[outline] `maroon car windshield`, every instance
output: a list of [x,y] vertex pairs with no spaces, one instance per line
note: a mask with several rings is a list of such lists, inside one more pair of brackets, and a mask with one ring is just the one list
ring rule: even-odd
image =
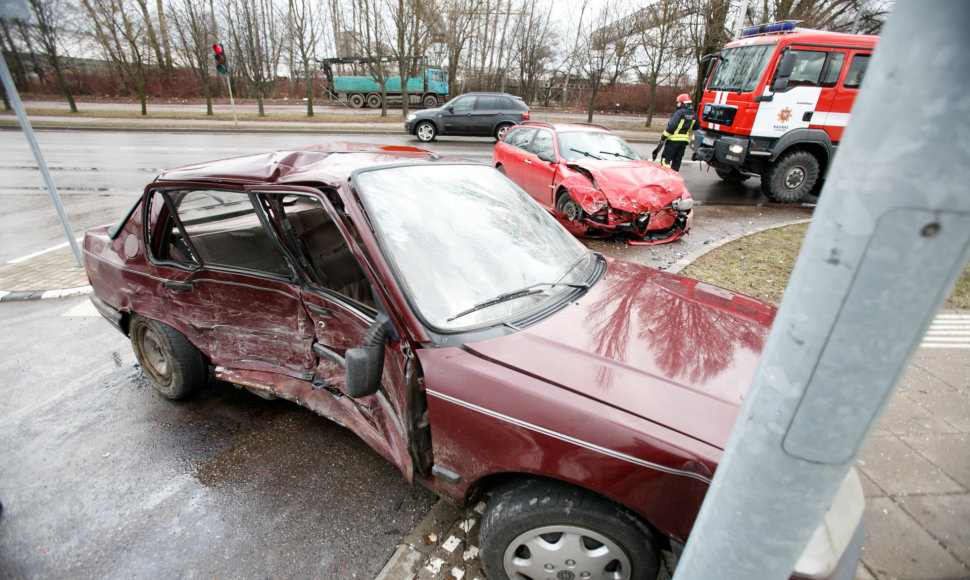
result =
[[422,318],[436,330],[450,331],[504,321],[523,314],[562,292],[582,286],[594,256],[516,185],[489,166],[444,164],[436,166],[400,166],[357,173],[355,182],[401,283]]

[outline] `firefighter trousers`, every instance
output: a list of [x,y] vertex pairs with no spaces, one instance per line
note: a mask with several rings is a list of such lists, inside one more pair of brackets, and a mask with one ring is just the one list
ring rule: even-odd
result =
[[662,154],[662,165],[679,172],[681,164],[687,145],[687,141],[674,141],[667,138]]

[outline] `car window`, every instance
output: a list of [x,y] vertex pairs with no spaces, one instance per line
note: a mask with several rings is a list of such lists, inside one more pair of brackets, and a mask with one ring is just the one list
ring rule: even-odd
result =
[[455,100],[452,104],[452,108],[454,112],[468,112],[474,109],[475,103],[475,97],[463,97]]
[[558,134],[560,156],[567,160],[576,160],[585,158],[596,159],[641,159],[636,151],[624,140],[613,133],[585,131],[565,131]]
[[280,194],[262,194],[268,211],[276,216],[284,230],[283,234],[297,257],[298,265],[312,285],[329,290],[354,301],[371,307],[375,304],[370,285],[360,265],[330,214],[319,199],[306,195]]
[[548,158],[555,158],[555,155],[552,132],[544,130],[537,130],[537,132],[530,148],[531,152],[538,156],[542,156]]
[[502,141],[511,146],[526,150],[537,129],[528,127],[511,129]]
[[[444,163],[440,165],[401,166],[358,172],[353,179],[379,237],[382,247],[412,305],[428,325],[445,331],[492,323],[531,311],[534,307],[569,288],[555,283],[577,282],[588,276],[593,256],[546,211],[519,188],[489,166]],[[539,283],[536,293],[529,292],[508,300],[489,301],[504,293],[518,290]],[[482,305],[480,309],[468,310],[475,305]]]
[[193,265],[218,266],[289,277],[291,271],[283,252],[275,240],[263,225],[248,193],[235,191],[209,190],[178,190],[154,193],[150,215],[162,224],[150,233],[156,259]]
[[477,99],[476,110],[496,110],[501,108],[501,100],[499,97],[487,96],[479,96]]
[[837,84],[845,59],[845,54],[840,52],[834,52],[829,59],[821,85],[824,87],[833,87]]
[[861,86],[869,61],[870,55],[866,54],[857,54],[852,58],[843,86],[847,88],[857,89]]
[[820,83],[820,78],[825,59],[828,53],[819,51],[799,50],[793,50],[792,53],[796,55],[794,67],[791,75],[789,78],[789,86],[818,86]]

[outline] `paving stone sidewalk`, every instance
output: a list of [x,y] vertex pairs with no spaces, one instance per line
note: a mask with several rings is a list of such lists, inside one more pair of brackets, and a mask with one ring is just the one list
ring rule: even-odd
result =
[[70,248],[66,246],[11,263],[0,266],[0,301],[33,300],[58,297],[89,292],[88,280],[84,269],[79,266]]

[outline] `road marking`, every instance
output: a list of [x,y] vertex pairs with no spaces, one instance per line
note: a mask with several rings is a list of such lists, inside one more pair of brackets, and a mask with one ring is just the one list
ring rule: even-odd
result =
[[927,331],[920,346],[924,348],[970,348],[970,314],[939,314],[934,320]]
[[90,300],[81,303],[73,307],[62,314],[63,317],[96,317],[100,315]]

